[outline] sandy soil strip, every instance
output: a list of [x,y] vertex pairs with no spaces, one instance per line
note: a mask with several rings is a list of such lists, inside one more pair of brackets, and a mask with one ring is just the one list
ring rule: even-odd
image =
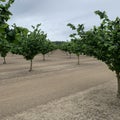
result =
[[5,118],[2,120],[120,120],[120,101],[116,96],[116,81],[111,81],[107,83],[105,83],[96,87],[91,88],[83,92],[81,92],[71,96],[62,98],[59,100],[54,101],[49,103],[45,105],[41,105],[35,108],[31,109],[19,114],[17,114],[14,116]]

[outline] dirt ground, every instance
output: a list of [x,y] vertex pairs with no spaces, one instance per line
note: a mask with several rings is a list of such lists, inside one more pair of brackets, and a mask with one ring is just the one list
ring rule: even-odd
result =
[[96,86],[88,89],[84,91],[81,91],[77,93],[73,94],[69,96],[63,97],[57,100],[54,100],[43,105],[40,105],[34,108],[28,109],[28,110],[3,119],[1,120],[120,120],[120,99],[117,98],[116,93],[117,83],[113,80],[110,81]]
[[58,50],[54,51],[51,55],[47,55],[46,57],[46,61],[42,61],[42,56],[40,55],[36,57],[35,58],[33,62],[33,70],[32,72],[28,72],[29,66],[29,61],[26,61],[22,56],[12,55],[8,55],[7,60],[7,64],[5,65],[2,64],[2,58],[0,58],[0,119],[9,116],[25,111],[31,108],[33,108],[42,104],[45,104],[53,100],[73,94],[78,93],[76,92],[84,91],[88,89],[104,83],[115,79],[115,77],[114,73],[109,70],[105,64],[93,58],[84,56],[81,56],[80,63],[80,65],[77,65],[77,58],[73,54],[71,59],[62,52]]

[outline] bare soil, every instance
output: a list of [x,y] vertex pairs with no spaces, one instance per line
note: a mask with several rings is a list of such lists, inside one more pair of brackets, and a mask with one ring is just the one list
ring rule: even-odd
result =
[[45,104],[53,100],[59,99],[59,98],[71,95],[81,91],[84,91],[88,89],[104,83],[115,79],[115,77],[114,73],[109,70],[105,64],[93,58],[85,56],[81,56],[80,59],[80,65],[77,65],[77,57],[73,55],[71,59],[62,52],[58,50],[54,51],[51,55],[47,55],[46,57],[46,61],[42,61],[42,57],[43,56],[39,55],[34,59],[33,64],[33,70],[32,72],[28,72],[30,62],[25,60],[22,56],[14,55],[8,55],[7,60],[7,64],[5,65],[2,64],[2,58],[0,58],[0,119],[9,116],[22,112],[40,105]]
[[111,80],[111,81],[105,83],[88,89],[66,97],[61,98],[57,100],[53,100],[52,102],[48,102],[47,104],[41,105],[23,112],[17,114],[10,117],[7,117],[1,120],[120,120],[120,98],[119,100],[116,96],[116,87],[117,85],[115,81]]

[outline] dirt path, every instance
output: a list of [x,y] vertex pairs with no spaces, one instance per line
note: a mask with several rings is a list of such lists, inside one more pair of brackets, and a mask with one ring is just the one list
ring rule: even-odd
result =
[[82,91],[97,85],[101,84],[110,80],[111,79],[115,79],[113,73],[108,70],[106,66],[102,63],[92,58],[86,57],[81,57],[81,65],[79,66],[76,65],[76,59],[74,58],[70,60],[68,59],[62,54],[55,53],[53,56],[49,57],[48,56],[49,60],[45,62],[39,61],[39,57],[37,57],[34,61],[34,71],[30,74],[27,70],[27,66],[29,66],[29,63],[24,60],[20,57],[14,56],[14,61],[11,60],[11,56],[9,57],[8,58],[9,62],[6,66],[1,65],[0,70],[0,118],[1,118],[24,111],[30,108],[43,104],[47,103],[49,101],[73,94],[77,92]]

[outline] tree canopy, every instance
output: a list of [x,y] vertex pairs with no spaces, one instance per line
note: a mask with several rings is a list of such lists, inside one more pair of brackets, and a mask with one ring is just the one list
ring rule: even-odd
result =
[[84,28],[83,24],[77,26],[79,27],[76,27],[72,24],[69,23],[68,26],[69,26],[76,32],[70,35],[71,38],[72,36],[72,40],[82,39],[80,43],[77,43],[82,46],[82,52],[87,55],[92,56],[93,56],[99,60],[104,61],[102,62],[106,63],[110,70],[115,71],[117,77],[118,83],[118,95],[120,98],[120,18],[118,17],[117,16],[115,20],[110,20],[107,15],[105,11],[102,12],[98,10],[99,11],[95,11],[95,15],[96,14],[100,17],[101,21],[100,26],[95,26],[89,30],[85,31]]
[[40,25],[39,23],[37,26],[32,26],[33,30],[32,32],[25,28],[21,27],[16,27],[15,25],[16,32],[17,30],[16,35],[16,41],[14,45],[13,43],[12,52],[12,53],[22,55],[26,60],[30,60],[31,64],[30,65],[30,70],[28,71],[32,71],[32,60],[33,60],[35,56],[39,54],[42,47],[42,41],[46,39],[47,35],[43,33],[45,32],[41,31],[41,29],[39,29]]
[[104,10],[104,12],[99,11],[95,11],[96,14],[99,15],[99,16],[102,21],[99,27],[93,26],[95,27],[88,31],[87,31],[84,37],[85,43],[85,53],[88,55],[93,56],[98,59],[106,63],[110,70],[115,71],[117,77],[118,83],[118,96],[120,96],[120,18],[118,17],[114,20],[110,20],[106,14]]
[[8,35],[10,35],[9,26],[7,22],[10,18],[10,17],[12,14],[9,10],[9,9],[11,5],[14,1],[15,0],[7,0],[9,1],[4,0],[0,0],[0,53],[1,57],[5,58],[4,59],[4,63],[3,61],[4,65],[6,63],[5,56],[6,58],[8,51],[9,53],[10,47],[8,40]]

